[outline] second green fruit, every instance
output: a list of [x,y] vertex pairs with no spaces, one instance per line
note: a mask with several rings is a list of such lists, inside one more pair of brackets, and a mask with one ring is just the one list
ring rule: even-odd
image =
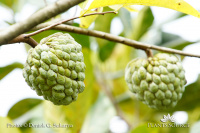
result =
[[185,89],[184,86],[186,83],[184,70],[178,58],[174,55],[172,54],[160,53],[152,57],[147,58],[149,59],[135,59],[129,62],[125,70],[125,79],[129,87],[130,91],[134,93],[135,94],[137,99],[148,105],[150,107],[156,109],[167,109],[175,107],[178,101],[180,100]]

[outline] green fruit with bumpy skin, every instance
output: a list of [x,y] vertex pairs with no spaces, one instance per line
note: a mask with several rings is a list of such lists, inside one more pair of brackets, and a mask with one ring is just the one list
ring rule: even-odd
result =
[[186,83],[184,70],[178,58],[174,55],[172,54],[160,53],[152,57],[147,58],[149,59],[135,59],[129,62],[125,70],[125,79],[129,87],[130,91],[134,93],[135,94],[137,99],[148,105],[150,107],[156,109],[167,109],[175,107],[178,101],[180,100],[185,89],[184,86]]
[[85,68],[84,59],[82,51],[82,46],[75,41],[69,34],[56,33],[41,40],[40,44],[35,47],[29,50],[28,55],[23,71],[23,75],[27,83],[32,89],[36,91],[37,95],[42,96],[47,100],[51,101],[56,105],[69,105],[72,101],[76,101],[78,93],[82,93],[85,87],[84,81],[85,77],[85,72],[84,74]]

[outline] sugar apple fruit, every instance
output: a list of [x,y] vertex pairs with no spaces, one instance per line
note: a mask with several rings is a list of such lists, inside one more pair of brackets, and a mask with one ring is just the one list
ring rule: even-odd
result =
[[178,101],[180,100],[185,89],[184,86],[186,83],[184,70],[178,58],[174,55],[172,54],[160,53],[152,57],[147,58],[149,59],[134,59],[128,63],[126,68],[125,71],[125,79],[129,87],[130,91],[134,93],[137,99],[148,105],[150,107],[156,109],[167,109],[175,107]]
[[28,55],[23,71],[23,75],[27,83],[32,89],[36,91],[37,95],[42,96],[47,100],[51,101],[56,105],[69,105],[72,101],[76,101],[79,93],[83,92],[85,86],[84,82],[85,76],[85,72],[84,74],[85,68],[84,59],[82,51],[82,46],[75,41],[69,34],[56,33],[41,40],[39,44],[35,48],[31,48],[28,53]]

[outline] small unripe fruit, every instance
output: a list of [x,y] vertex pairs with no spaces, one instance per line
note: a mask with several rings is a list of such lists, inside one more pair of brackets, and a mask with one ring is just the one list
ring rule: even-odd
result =
[[147,58],[149,59],[135,59],[129,62],[125,70],[125,79],[129,87],[130,91],[134,93],[135,94],[137,99],[148,105],[150,107],[156,109],[167,109],[175,107],[178,101],[180,100],[185,89],[184,86],[186,83],[184,70],[178,58],[174,55],[172,54],[160,53],[152,57]]
[[82,51],[82,46],[75,41],[69,34],[56,33],[41,40],[40,44],[38,44],[35,48],[31,48],[28,53],[28,55],[23,71],[23,75],[28,85],[34,90],[35,90],[38,95],[45,97],[43,98],[52,102],[56,105],[67,105],[76,100],[79,93],[83,92],[85,87],[84,83],[85,75],[85,68],[84,59]]

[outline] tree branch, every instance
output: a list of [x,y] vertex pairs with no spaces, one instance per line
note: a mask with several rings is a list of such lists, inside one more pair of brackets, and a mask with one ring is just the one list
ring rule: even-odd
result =
[[75,5],[76,5],[84,1],[85,0],[59,0],[53,4],[49,5],[38,11],[32,15],[27,19],[21,22],[15,24],[11,26],[0,32],[0,46],[4,44],[7,44],[8,42],[21,34],[22,34],[28,31],[34,27],[35,26],[63,12],[67,10]]
[[[54,29],[64,31],[66,31],[81,34],[92,36],[104,39],[115,42],[121,43],[135,48],[145,50],[146,52],[146,49],[152,49],[165,52],[177,54],[185,56],[197,57],[200,58],[200,55],[193,54],[191,53],[187,53],[182,51],[160,46],[151,45],[143,43],[133,40],[125,38],[120,36],[116,36],[111,34],[99,31],[85,29],[73,26],[66,25],[60,24],[62,25],[59,25],[51,28]],[[32,29],[33,30],[37,30],[48,26],[52,24],[50,23],[45,23],[41,24]]]
[[27,33],[25,37],[29,37],[35,35],[39,33],[50,29],[56,26],[69,21],[79,18],[88,16],[97,15],[103,15],[109,13],[116,13],[113,11],[108,11],[106,12],[99,12],[86,14],[82,16],[74,17],[69,19],[63,20],[59,22],[52,24],[46,27],[40,29],[32,33],[28,34]]
[[23,42],[27,43],[28,44],[34,48],[34,47],[38,45],[38,44],[34,39],[30,37],[26,37],[25,34],[21,34],[23,35],[20,35],[7,43],[8,44],[16,43]]

